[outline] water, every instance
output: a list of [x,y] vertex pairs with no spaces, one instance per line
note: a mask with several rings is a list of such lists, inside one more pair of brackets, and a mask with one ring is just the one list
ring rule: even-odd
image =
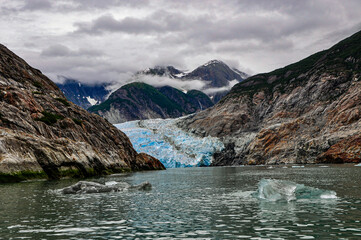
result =
[[[271,169],[258,166],[246,167],[192,168],[171,169],[164,171],[143,172],[92,179],[87,180],[112,185],[119,181],[134,185],[149,181],[153,186],[151,191],[127,191],[108,193],[62,195],[52,191],[74,184],[76,180],[30,182],[0,185],[0,239],[163,239],[243,239],[361,239],[361,168],[350,165],[333,165],[326,168],[315,165],[302,168],[289,168],[275,167]],[[254,197],[258,190],[258,185],[262,179],[286,180],[309,187],[337,192],[337,198],[326,199],[317,197],[292,199],[291,201],[271,201]]]

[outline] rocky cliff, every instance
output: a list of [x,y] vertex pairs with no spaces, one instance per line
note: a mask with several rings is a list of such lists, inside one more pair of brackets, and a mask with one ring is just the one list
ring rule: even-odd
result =
[[10,51],[4,46],[0,44],[0,182],[7,181],[18,181],[34,177],[44,177],[55,179],[65,176],[78,176],[82,177],[128,170],[157,169],[164,169],[163,165],[156,159],[144,154],[138,154],[133,148],[127,136],[104,119],[94,114],[91,114],[65,99],[63,94],[58,87],[38,70],[31,67],[23,60]]
[[177,89],[167,86],[159,88],[155,88],[145,83],[136,82],[125,85],[110,95],[106,101],[98,105],[96,105],[88,109],[90,112],[94,112],[107,119],[112,123],[120,123],[133,120],[137,120],[161,118],[174,118],[197,112],[214,105],[213,104],[209,97],[200,91],[194,90],[184,93]]
[[210,135],[220,137],[227,146],[222,152],[215,154],[213,165],[261,164],[300,163],[338,163],[361,162],[361,31],[326,50],[315,54],[301,61],[271,72],[254,76],[234,86],[229,94],[213,107],[188,118],[179,123],[180,127],[199,135],[204,136]]

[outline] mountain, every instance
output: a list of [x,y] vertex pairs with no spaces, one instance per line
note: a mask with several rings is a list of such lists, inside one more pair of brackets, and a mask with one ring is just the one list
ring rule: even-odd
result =
[[234,68],[230,68],[228,65],[221,61],[217,60],[212,60],[189,72],[185,72],[177,69],[172,66],[165,66],[167,67],[158,66],[154,68],[149,68],[143,71],[137,73],[138,76],[145,75],[167,77],[175,79],[188,80],[194,80],[194,79],[203,81],[206,85],[200,90],[208,94],[207,95],[211,98],[214,103],[218,102],[220,99],[228,93],[233,84],[242,81],[249,76],[245,73],[240,71]]
[[[180,70],[172,66],[158,66],[137,72],[134,76],[136,81],[142,81],[142,76],[156,76],[182,80],[186,81],[195,79],[205,81],[205,87],[201,91],[206,92],[214,103],[218,102],[221,98],[227,94],[232,86],[234,80],[239,81],[246,79],[248,75],[236,69],[232,69],[222,62],[217,60],[213,60],[188,73]],[[86,84],[73,79],[67,79],[62,83],[56,84],[70,101],[87,110],[91,106],[103,103],[110,94],[111,83],[102,83],[94,85]],[[195,112],[193,111],[185,111],[188,112]]]
[[181,78],[188,79],[201,79],[207,82],[207,88],[217,88],[224,87],[228,86],[230,81],[234,80],[243,81],[244,79],[242,75],[239,70],[233,70],[229,67],[224,62],[217,60],[212,60],[190,72]]
[[105,101],[110,92],[106,87],[110,84],[104,83],[96,85],[92,85],[81,83],[79,81],[71,79],[67,79],[62,83],[58,83],[57,85],[60,89],[70,101],[83,108],[86,109],[92,106],[100,103]]
[[322,51],[298,62],[268,73],[256,75],[234,86],[230,92],[221,101],[211,108],[178,122],[179,127],[201,136],[213,136],[220,137],[226,146],[224,150],[214,155],[213,165],[263,164],[302,163],[336,163],[361,162],[361,31],[326,50]]
[[119,123],[132,120],[136,120],[158,118],[172,118],[181,116],[199,111],[209,107],[213,105],[212,101],[204,93],[195,90],[184,93],[177,89],[167,86],[159,88],[158,89],[145,83],[136,82],[125,85],[110,95],[106,101],[98,105],[89,108],[88,111],[96,113],[114,123]]
[[79,176],[83,177],[132,170],[155,169],[164,169],[163,165],[156,159],[145,154],[137,154],[127,136],[104,119],[94,114],[89,113],[83,109],[68,101],[56,85],[38,70],[31,67],[22,59],[17,56],[4,46],[0,44],[0,182],[19,181],[30,178],[44,178],[57,179],[64,176]]
[[162,76],[172,78],[177,78],[181,77],[184,73],[181,71],[177,69],[172,66],[157,66],[153,68],[149,68],[145,70],[137,72],[137,75],[145,75]]

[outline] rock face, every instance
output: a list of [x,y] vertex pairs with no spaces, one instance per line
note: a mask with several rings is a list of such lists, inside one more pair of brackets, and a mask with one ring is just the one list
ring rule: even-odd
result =
[[38,70],[31,67],[23,60],[10,51],[4,46],[0,44],[0,181],[17,181],[32,177],[46,177],[55,179],[65,176],[87,176],[129,170],[154,169],[164,169],[163,165],[156,159],[149,156],[139,155],[133,148],[127,136],[104,119],[94,114],[91,114],[65,99],[63,94],[56,85]]
[[159,88],[158,89],[144,83],[140,83],[136,82],[125,85],[112,94],[110,96],[106,101],[101,104],[92,107],[87,110],[96,113],[105,118],[112,123],[120,123],[133,120],[137,120],[161,118],[173,118],[200,111],[214,105],[207,95],[199,91],[194,90],[184,93],[177,89],[167,86]]
[[214,165],[261,164],[302,163],[330,163],[361,162],[361,156],[361,31],[328,49],[315,54],[301,61],[269,73],[256,75],[234,86],[229,94],[213,107],[179,122],[179,126],[198,135],[220,137],[227,146],[221,153],[215,154]]

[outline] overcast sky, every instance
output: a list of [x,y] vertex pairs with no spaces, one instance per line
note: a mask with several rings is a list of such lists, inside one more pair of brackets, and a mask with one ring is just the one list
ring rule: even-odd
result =
[[361,0],[225,0],[221,1],[215,0],[148,0],[56,0],[0,0],[0,42],[22,57],[32,66],[39,69],[54,81],[59,81],[57,76],[64,76],[91,83],[106,81],[125,81],[133,72],[157,65],[172,65],[180,69],[190,70],[212,59],[222,60],[231,66],[251,74],[270,71],[299,60],[315,52],[328,48],[344,38],[361,29]]

